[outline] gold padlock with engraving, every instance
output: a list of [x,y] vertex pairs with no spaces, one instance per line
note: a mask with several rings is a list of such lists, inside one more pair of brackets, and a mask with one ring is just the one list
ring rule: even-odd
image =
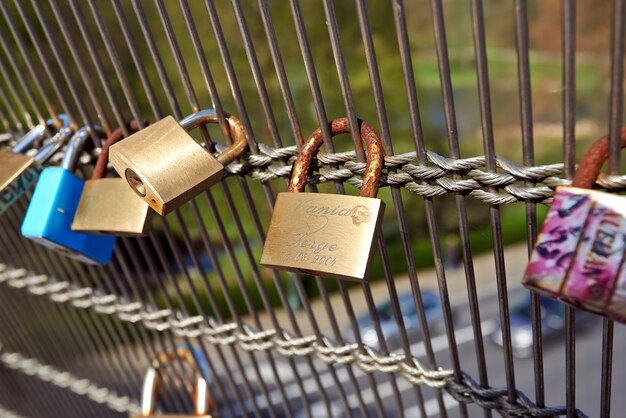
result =
[[[381,200],[376,198],[383,159],[382,145],[379,137],[369,124],[359,120],[361,137],[367,146],[367,162],[359,197],[354,196],[316,193],[303,193],[312,161],[323,141],[321,129],[317,130],[308,138],[294,164],[288,193],[279,193],[274,208],[261,259],[261,264],[268,267],[340,279],[361,280],[366,279],[379,232],[385,205]],[[330,125],[332,135],[350,132],[347,118],[334,119]]]
[[215,158],[189,135],[188,131],[207,123],[217,123],[218,119],[214,109],[198,111],[179,122],[169,116],[115,144],[110,149],[110,162],[121,177],[126,178],[132,189],[139,195],[158,213],[163,216],[190,200],[204,190],[219,182],[222,178],[225,166],[229,164],[243,154],[247,146],[247,134],[242,124],[234,116],[226,115],[234,143]]
[[[161,353],[158,359],[154,361],[152,366],[146,372],[142,388],[140,411],[139,415],[130,415],[131,418],[135,418],[155,416],[157,395],[159,386],[159,379],[158,370],[161,364],[165,365],[172,362],[178,357],[192,368],[195,382],[193,388],[189,388],[193,394],[194,408],[194,412],[193,416],[208,418],[212,418],[211,412],[217,409],[216,403],[208,393],[208,386],[206,380],[202,378],[196,366],[192,355],[190,351],[184,348],[179,348],[175,351],[170,351],[167,353]],[[171,418],[185,417],[186,415],[179,414],[165,414],[157,416]]]
[[42,165],[60,149],[62,148],[71,136],[73,131],[66,115],[60,114],[57,119],[64,125],[58,129],[54,124],[53,118],[46,121],[47,127],[56,131],[53,137],[33,156],[25,154],[29,150],[45,137],[45,127],[41,124],[31,129],[10,151],[0,150],[0,214],[7,210],[20,197],[37,182]]
[[[109,148],[125,136],[120,128],[114,130],[104,143],[94,169],[91,179],[86,181],[71,228],[75,231],[107,235],[128,236],[144,236],[149,230],[152,211],[147,203],[129,188],[126,180],[119,177],[106,177]],[[139,124],[133,120],[127,127],[130,132],[139,130]]]

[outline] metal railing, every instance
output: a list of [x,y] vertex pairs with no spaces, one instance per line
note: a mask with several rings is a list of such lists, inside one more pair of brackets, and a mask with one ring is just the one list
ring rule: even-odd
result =
[[[506,16],[487,15],[482,0],[406,3],[402,1],[341,3],[330,0],[275,2],[173,1],[0,1],[0,118],[8,145],[39,123],[56,114],[65,112],[75,128],[101,126],[108,133],[119,127],[128,136],[126,122],[174,116],[178,120],[203,108],[215,108],[221,130],[202,126],[192,133],[213,153],[230,144],[225,110],[240,118],[249,135],[249,154],[228,166],[226,179],[165,218],[155,216],[147,238],[118,238],[112,262],[105,267],[80,264],[21,237],[19,228],[31,195],[27,194],[0,217],[0,398],[0,416],[120,416],[137,412],[143,373],[159,353],[183,346],[190,347],[219,407],[214,416],[290,417],[489,416],[611,416],[611,405],[623,406],[621,399],[612,399],[614,324],[604,319],[601,343],[585,340],[583,358],[577,357],[576,310],[566,308],[563,344],[545,353],[540,296],[530,294],[533,366],[516,361],[509,296],[523,294],[509,268],[532,250],[542,210],[557,185],[568,184],[575,170],[577,111],[577,2],[561,1],[560,28],[551,34],[561,36],[559,94],[562,101],[558,156],[547,163],[535,148],[533,102],[533,55],[530,49],[529,11],[537,14],[538,3],[515,0]],[[371,282],[355,284],[264,269],[258,263],[276,192],[285,189],[293,161],[307,134],[321,126],[326,149],[309,181],[310,192],[352,193],[359,187],[365,159],[356,116],[372,122],[381,136],[386,156],[381,195],[388,207]],[[607,119],[611,148],[607,174],[597,184],[610,190],[623,190],[626,179],[620,175],[619,131],[623,113],[624,0],[603,6],[612,17],[610,47],[596,62],[610,64]],[[487,36],[492,18],[510,21],[516,86],[509,86],[519,117],[513,125],[521,133],[516,141],[501,142],[494,126],[493,82]],[[473,105],[458,105],[453,51],[461,41],[448,39],[451,27],[465,25],[474,46],[469,64]],[[182,361],[164,372],[163,409],[190,412],[191,398],[185,388],[192,375]],[[506,206],[523,206],[526,249],[509,258]],[[421,98],[419,56],[433,55],[437,94]],[[352,146],[333,145],[327,122],[343,115],[350,121]],[[469,153],[472,133],[458,121],[465,111],[477,117],[483,152]],[[441,312],[441,328],[433,329],[423,295],[429,289],[436,293]],[[410,292],[419,331],[409,331],[399,293]],[[387,301],[398,339],[391,341],[381,323],[380,304]],[[577,367],[582,361],[601,367],[599,381],[585,375],[577,387]],[[458,243],[461,268],[448,265],[447,240]],[[484,339],[500,326],[502,351]],[[96,151],[81,163],[81,176],[89,176]],[[503,157],[512,145],[521,147],[520,161]],[[417,39],[422,24],[433,28],[430,39]],[[448,145],[430,125],[438,116]],[[363,333],[362,313],[371,318],[370,336]],[[593,394],[593,401],[577,402],[581,390]],[[458,2],[465,11],[448,16]],[[596,93],[605,108],[607,96]]]

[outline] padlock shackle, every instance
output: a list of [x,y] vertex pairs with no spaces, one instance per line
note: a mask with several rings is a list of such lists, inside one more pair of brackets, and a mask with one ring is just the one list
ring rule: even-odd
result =
[[177,348],[175,351],[171,350],[166,353],[160,353],[158,359],[154,360],[152,366],[147,369],[142,386],[141,400],[140,404],[141,416],[151,416],[155,413],[156,407],[156,398],[160,381],[158,371],[161,366],[175,361],[177,357],[191,366],[194,373],[194,387],[193,391],[194,411],[194,415],[205,415],[209,413],[209,403],[208,384],[197,369],[193,355],[190,351],[184,348]]
[[[91,179],[94,180],[102,178],[106,176],[109,151],[109,147],[121,140],[125,135],[121,128],[117,128],[106,139],[102,146],[101,151],[94,168]],[[130,134],[142,128],[136,120],[133,120],[126,124],[126,129]],[[146,120],[143,121],[143,127],[147,126],[151,123]]]
[[[85,126],[81,128],[73,135],[68,144],[61,162],[61,167],[66,170],[73,172],[76,170],[80,156],[88,140],[91,136],[92,128]],[[95,125],[93,128],[94,133],[100,137],[104,137],[105,133],[103,129],[99,126]]]
[[[53,128],[56,130],[58,129],[53,118],[46,119],[46,126],[40,123],[34,127],[21,138],[16,145],[12,147],[11,152],[16,153],[24,153],[31,148],[34,144],[45,136],[46,127]],[[67,128],[71,128],[71,124],[69,119],[66,114],[59,114],[58,119],[62,121],[63,125],[61,129]]]
[[[609,154],[609,135],[605,135],[594,142],[588,149],[583,156],[574,176],[572,186],[587,189],[591,189],[600,174],[601,169],[608,158]],[[621,149],[626,147],[626,128],[622,128],[620,132]]]
[[[238,119],[227,113],[223,113],[228,122],[234,143],[216,157],[219,162],[224,166],[226,166],[241,156],[246,150],[248,143],[248,135],[243,125]],[[179,123],[185,130],[189,131],[202,125],[209,123],[216,123],[220,122],[214,109],[205,109],[190,115],[182,119]]]
[[[383,151],[381,139],[370,124],[357,118],[360,129],[361,139],[366,143],[367,153],[367,161],[360,193],[360,197],[376,197],[383,163]],[[293,165],[292,175],[288,190],[290,192],[303,192],[306,184],[309,171],[310,171],[313,159],[323,143],[323,136],[321,128],[317,128],[309,137],[302,147],[298,156]],[[329,123],[330,131],[332,136],[350,132],[349,122],[347,118],[335,119]]]
[[53,136],[49,142],[40,149],[34,157],[35,162],[42,166],[45,163],[64,146],[72,135],[73,129],[71,128],[63,127]]

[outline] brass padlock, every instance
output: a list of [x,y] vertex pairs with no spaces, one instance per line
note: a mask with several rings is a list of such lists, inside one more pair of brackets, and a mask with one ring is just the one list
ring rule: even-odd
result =
[[110,149],[110,162],[121,177],[126,178],[132,189],[139,195],[158,213],[163,216],[195,197],[199,193],[220,181],[224,171],[224,167],[243,154],[247,146],[247,134],[242,124],[234,116],[226,115],[235,142],[224,152],[215,158],[193,139],[187,131],[207,123],[217,123],[218,119],[214,109],[197,112],[181,120],[180,124],[169,116],[115,144]]
[[[34,156],[26,155],[27,151],[45,137],[45,128],[42,123],[32,129],[9,151],[0,151],[0,214],[7,210],[24,192],[34,186],[38,178],[41,167],[56,151],[63,147],[72,134],[69,119],[63,114],[58,117],[64,124],[47,143]],[[50,129],[58,129],[50,118],[46,123]]]
[[[218,408],[208,392],[208,386],[206,380],[202,378],[194,362],[193,356],[189,350],[183,348],[179,348],[175,351],[170,351],[166,354],[161,352],[158,359],[154,361],[152,367],[147,369],[142,387],[141,401],[140,406],[141,410],[139,415],[129,415],[132,418],[155,416],[157,395],[159,384],[159,377],[157,371],[161,364],[165,364],[173,362],[176,356],[191,366],[194,372],[194,387],[192,388],[194,404],[194,412],[193,416],[211,418],[210,413]],[[162,417],[174,418],[186,416],[179,414],[167,414],[158,416]]]
[[[323,142],[321,129],[315,130],[303,146],[294,164],[288,193],[279,193],[274,208],[261,259],[261,264],[268,267],[341,279],[366,280],[376,241],[378,237],[385,205],[381,200],[376,198],[383,160],[383,152],[380,138],[369,124],[359,120],[361,137],[367,146],[367,162],[359,197],[342,195],[315,193],[303,193],[312,160]],[[350,132],[347,118],[334,119],[330,125],[332,135]]]
[[[103,145],[92,175],[91,179],[86,181],[71,228],[75,231],[107,235],[128,236],[142,236],[148,233],[152,211],[147,203],[128,187],[126,180],[119,177],[106,177],[109,148],[124,137],[123,131],[119,128],[112,132]],[[136,131],[140,128],[136,121],[132,121],[128,126],[128,131]]]

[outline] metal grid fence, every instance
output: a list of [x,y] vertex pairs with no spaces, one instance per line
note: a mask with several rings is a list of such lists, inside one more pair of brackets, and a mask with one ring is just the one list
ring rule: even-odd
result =
[[[148,238],[118,238],[113,261],[105,268],[79,264],[20,237],[19,230],[30,192],[0,217],[0,345],[0,416],[120,416],[137,411],[143,374],[157,354],[183,345],[191,347],[219,407],[214,416],[294,417],[485,416],[584,416],[576,399],[581,389],[599,398],[588,415],[611,416],[612,398],[614,322],[603,320],[602,339],[581,354],[599,373],[577,381],[576,310],[567,307],[564,342],[544,360],[541,299],[532,294],[532,365],[515,361],[510,322],[509,286],[522,293],[510,271],[503,228],[505,206],[524,206],[527,251],[537,235],[538,217],[556,185],[567,184],[575,169],[577,114],[577,2],[560,1],[560,27],[551,33],[561,37],[560,80],[556,95],[561,97],[559,159],[538,166],[535,154],[532,75],[534,55],[530,54],[529,11],[536,14],[540,3],[514,0],[505,16],[497,2],[453,2],[353,1],[232,2],[51,0],[47,2],[1,1],[0,116],[6,145],[55,114],[66,113],[75,127],[101,125],[108,134],[119,126],[127,136],[126,123],[172,115],[178,119],[204,108],[215,108],[223,130],[203,127],[193,134],[216,153],[230,142],[224,111],[237,115],[250,135],[249,154],[227,167],[227,179],[165,218],[156,217]],[[377,243],[377,273],[382,280],[359,284],[283,273],[262,268],[258,262],[276,192],[285,189],[293,160],[306,135],[321,126],[326,148],[309,183],[310,192],[356,193],[366,160],[358,133],[357,116],[377,126],[386,153],[381,195],[387,206],[382,238]],[[602,6],[613,18],[595,65],[608,67],[608,129],[612,151],[601,187],[622,190],[625,179],[620,176],[619,132],[623,111],[624,0]],[[509,79],[518,81],[507,99],[515,101],[517,140],[502,143],[495,128],[486,31],[499,19],[511,27],[511,51],[516,51]],[[472,96],[455,103],[455,53],[447,38],[451,26],[464,26],[474,45],[469,62]],[[164,410],[189,411],[189,369],[177,362],[162,392]],[[493,289],[504,349],[495,349],[486,341],[487,307],[482,298],[485,287]],[[419,52],[434,54],[438,94],[421,96]],[[419,322],[420,343],[414,343],[403,318],[398,289],[410,291]],[[436,290],[443,311],[440,335],[429,325],[423,295],[424,287]],[[345,115],[350,122],[352,146],[331,141],[328,121]],[[387,299],[399,334],[394,346],[385,337],[377,306]],[[465,112],[479,121],[482,157],[463,140]],[[461,269],[447,264],[448,241],[459,242]],[[360,313],[370,314],[374,337],[361,335]],[[98,149],[83,157],[82,175],[88,177]],[[522,148],[520,162],[499,156],[511,147]],[[447,142],[428,126],[439,115]],[[433,29],[429,39],[416,39],[421,24]],[[490,249],[481,259],[473,252],[486,241]],[[471,235],[482,221],[490,235]],[[595,96],[605,110],[607,95],[600,91]],[[427,242],[426,252],[415,249],[416,241]],[[401,107],[388,99],[402,95]],[[393,25],[392,38],[382,29]],[[525,260],[526,249],[514,255]],[[391,240],[400,249],[391,253]]]

